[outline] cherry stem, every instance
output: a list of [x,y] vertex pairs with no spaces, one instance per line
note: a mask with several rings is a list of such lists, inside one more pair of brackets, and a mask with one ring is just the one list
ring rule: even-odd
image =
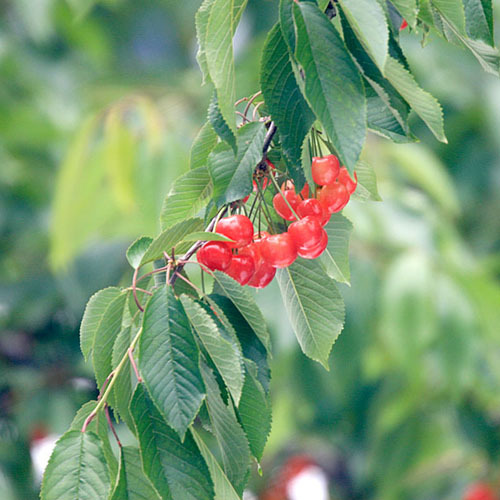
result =
[[248,112],[250,107],[254,100],[262,94],[262,91],[260,91],[255,94],[249,99],[245,108],[243,112],[245,119]]
[[137,295],[137,291],[136,287],[137,283],[137,276],[139,271],[139,267],[137,267],[134,272],[133,277],[133,281],[132,288],[134,300],[139,310],[143,313],[144,309],[140,303]]
[[188,279],[177,271],[176,270],[176,274],[179,276],[177,277],[181,279],[184,281],[194,289],[202,296],[205,294],[195,285]]
[[127,350],[128,356],[132,367],[135,373],[137,379],[140,384],[143,380],[139,373],[137,366],[134,359],[132,349],[131,351],[130,346]]
[[105,408],[105,415],[109,426],[116,440],[119,447],[122,448],[122,445],[119,439],[113,424],[112,421],[111,417],[109,413],[109,407],[106,403]]

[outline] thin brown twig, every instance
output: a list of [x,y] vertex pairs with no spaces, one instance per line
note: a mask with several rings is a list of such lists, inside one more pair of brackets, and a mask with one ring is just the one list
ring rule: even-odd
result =
[[134,359],[132,350],[129,347],[127,351],[130,362],[135,374],[137,379],[140,384],[143,380],[139,373],[137,366]]
[[108,424],[116,440],[119,447],[122,448],[122,445],[119,439],[111,419],[111,417],[109,413],[109,407],[106,403],[105,406],[105,413]]
[[139,310],[143,313],[144,309],[140,303],[137,295],[137,291],[136,287],[137,283],[137,276],[139,271],[139,267],[137,267],[134,272],[133,277],[132,289],[134,300]]

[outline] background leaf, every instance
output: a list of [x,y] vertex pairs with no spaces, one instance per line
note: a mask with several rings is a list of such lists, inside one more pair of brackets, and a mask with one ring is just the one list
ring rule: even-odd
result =
[[208,120],[200,130],[193,143],[190,153],[190,169],[194,170],[201,167],[206,167],[208,156],[217,143],[217,136],[210,122]]
[[153,240],[151,237],[142,236],[133,242],[129,247],[126,252],[126,256],[128,261],[132,268],[137,269],[140,265],[142,259],[147,250],[151,244]]

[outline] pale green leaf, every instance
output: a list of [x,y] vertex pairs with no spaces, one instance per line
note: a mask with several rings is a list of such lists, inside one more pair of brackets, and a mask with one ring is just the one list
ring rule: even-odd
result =
[[183,238],[183,242],[202,241],[216,241],[231,242],[235,241],[227,237],[218,233],[201,231],[197,231],[189,234]]
[[399,12],[402,16],[408,23],[411,27],[415,27],[417,19],[418,8],[417,4],[417,0],[391,0],[392,4],[397,8]]
[[378,192],[376,176],[372,167],[367,163],[361,160],[356,166],[356,172],[358,180],[358,184],[356,190],[351,196],[352,199],[356,199],[362,201],[381,201],[381,198]]
[[211,9],[214,2],[214,0],[203,0],[203,1],[195,15],[195,23],[198,43],[197,60],[203,75],[203,84],[204,84],[210,81],[209,69],[207,63],[205,50],[206,42],[207,27]]
[[464,0],[464,5],[466,20],[466,29],[469,36],[475,40],[481,40],[494,47],[493,27],[492,0]]
[[134,241],[129,247],[126,252],[126,256],[128,261],[132,268],[137,269],[140,265],[141,261],[143,257],[153,240],[151,237],[142,236]]
[[208,156],[217,143],[217,136],[211,124],[207,121],[200,130],[193,143],[190,153],[190,168],[192,171],[201,167],[206,167]]
[[463,5],[462,0],[431,0],[431,4],[440,12],[443,17],[447,19],[449,23],[453,26],[456,31],[463,36],[466,36],[465,25],[465,14]]

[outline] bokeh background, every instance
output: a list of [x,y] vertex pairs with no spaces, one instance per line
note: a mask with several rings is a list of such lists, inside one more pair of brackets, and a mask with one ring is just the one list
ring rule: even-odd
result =
[[[274,285],[256,295],[271,326],[276,355],[272,363],[273,428],[262,465],[262,474],[254,473],[247,493],[268,500],[285,500],[279,481],[315,463],[306,491],[292,500],[326,500],[321,484],[327,480],[331,500],[456,499],[475,481],[487,481],[500,493],[500,80],[484,73],[471,55],[432,36],[424,48],[419,37],[404,30],[402,41],[419,82],[439,98],[444,108],[449,145],[438,144],[416,118],[413,124],[419,144],[397,145],[370,135],[363,156],[376,169],[382,203],[351,202],[345,212],[355,225],[351,243],[351,287],[341,286],[347,307],[346,327],[333,349],[329,373],[302,355],[283,313],[278,289]],[[97,395],[90,366],[85,364],[79,350],[78,328],[86,301],[97,289],[130,281],[124,251],[137,236],[157,234],[159,209],[173,179],[188,169],[189,146],[203,122],[209,97],[196,64],[194,18],[200,0],[105,0],[96,3],[91,0],[0,0],[0,499],[5,500],[37,499],[41,468],[54,437],[65,431],[80,405]],[[259,55],[265,36],[276,19],[277,1],[251,0],[236,37],[238,96],[250,95],[258,89]],[[500,16],[500,0],[496,0],[495,13]]]

